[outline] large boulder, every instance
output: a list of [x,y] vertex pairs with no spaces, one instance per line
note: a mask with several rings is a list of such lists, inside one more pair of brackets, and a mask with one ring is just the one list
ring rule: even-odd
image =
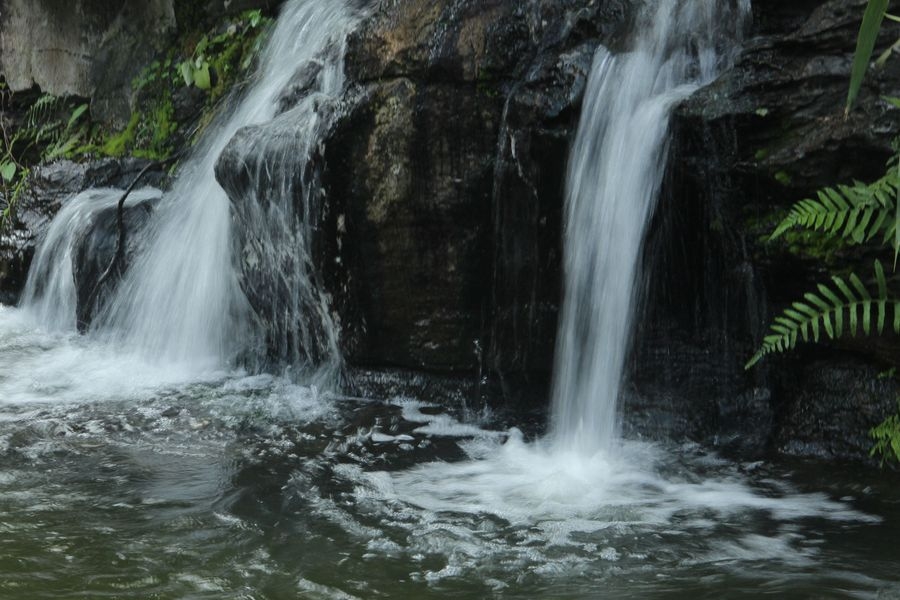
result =
[[125,233],[124,244],[120,255],[116,257],[119,244],[119,212],[117,206],[111,206],[95,213],[90,226],[74,240],[73,273],[76,295],[76,318],[79,328],[87,328],[102,305],[111,297],[121,278],[141,248],[141,232],[150,221],[159,200],[158,196],[136,202],[132,200],[122,209],[122,224]]
[[[36,248],[43,238],[52,219],[64,203],[76,194],[91,188],[111,187],[123,189],[129,186],[137,175],[146,165],[147,161],[136,159],[105,159],[86,163],[78,163],[66,160],[58,161],[36,168],[31,177],[29,188],[25,193],[29,200],[23,203],[23,209],[17,212],[15,220],[0,238],[0,304],[16,304],[23,289]],[[145,174],[143,184],[159,187],[165,184],[167,176],[160,168]],[[114,222],[113,227],[103,235],[115,237]]]
[[376,3],[370,19],[351,37],[346,69],[352,84],[346,110],[324,145],[324,182],[344,218],[346,232],[340,258],[350,273],[356,311],[343,322],[354,333],[348,349],[352,362],[447,371],[473,371],[480,367],[512,375],[546,376],[551,367],[559,289],[560,219],[567,147],[578,121],[578,110],[593,52],[601,40],[609,41],[627,18],[627,3],[576,0],[523,3],[502,0],[446,3],[407,1]]

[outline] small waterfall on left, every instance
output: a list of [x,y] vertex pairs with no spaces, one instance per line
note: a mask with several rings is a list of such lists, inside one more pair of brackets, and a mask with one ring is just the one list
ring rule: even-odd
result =
[[[239,281],[232,249],[233,223],[228,197],[215,178],[215,165],[226,146],[241,128],[270,122],[278,113],[298,69],[326,54],[338,65],[344,56],[328,50],[342,43],[356,21],[356,11],[344,0],[291,0],[286,3],[260,60],[260,67],[243,97],[236,101],[209,128],[178,172],[170,191],[163,194],[150,225],[140,233],[139,250],[111,299],[102,306],[91,327],[92,335],[124,351],[135,352],[156,363],[185,365],[200,371],[229,365],[238,355],[258,348],[261,334]],[[54,222],[31,271],[22,305],[44,328],[75,329],[75,294],[72,279],[72,246],[77,235],[90,225],[94,214],[116,203],[122,192],[91,190],[68,203]],[[340,76],[328,80],[328,93],[337,94],[344,82]],[[154,196],[157,192],[145,190],[132,195],[131,203]],[[318,135],[318,127],[301,128],[309,136]],[[284,220],[292,224],[293,215],[283,215]],[[327,360],[334,362],[337,345]],[[337,333],[329,331],[329,339],[336,339]],[[317,118],[315,113],[299,117]]]
[[[44,327],[57,331],[75,331],[77,327],[77,292],[75,282],[75,265],[78,240],[90,230],[98,213],[105,210],[114,210],[123,192],[115,189],[92,189],[77,195],[67,201],[51,223],[43,242],[34,257],[21,302],[35,321]],[[126,208],[142,202],[160,199],[160,191],[148,188],[131,193]]]

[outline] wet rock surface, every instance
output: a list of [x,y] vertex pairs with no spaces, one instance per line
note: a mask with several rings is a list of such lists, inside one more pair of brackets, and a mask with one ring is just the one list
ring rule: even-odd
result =
[[127,206],[123,210],[123,224],[126,234],[125,238],[124,253],[115,265],[108,278],[101,282],[103,276],[112,263],[115,256],[118,242],[118,207],[110,207],[95,214],[93,224],[76,243],[73,261],[75,266],[73,273],[77,298],[77,321],[80,327],[87,327],[100,307],[109,297],[140,247],[140,232],[151,219],[158,200],[149,200]]
[[772,441],[775,451],[796,456],[859,459],[868,456],[873,442],[868,434],[869,430],[882,422],[886,414],[896,413],[898,393],[900,389],[894,377],[872,366],[871,362],[846,356],[822,354],[802,356],[806,360],[793,360],[777,371],[773,388],[779,399],[777,424]]
[[626,20],[626,3],[582,1],[517,3],[503,1],[407,2],[376,2],[370,18],[350,40],[347,70],[352,83],[347,110],[324,146],[325,184],[347,222],[341,259],[350,272],[357,311],[343,322],[356,331],[349,358],[356,363],[452,371],[494,370],[516,381],[551,369],[559,285],[560,215],[567,146],[577,124],[578,108],[593,53],[602,38],[610,41]]
[[[9,231],[5,231],[0,238],[0,302],[11,305],[17,303],[27,277],[27,273],[36,248],[49,227],[50,222],[65,201],[78,193],[91,188],[108,187],[124,189],[129,186],[148,161],[137,159],[104,159],[87,163],[78,163],[62,160],[39,167],[33,173],[27,195],[29,200],[24,203]],[[150,170],[142,180],[142,185],[164,187],[167,177],[162,170]],[[113,221],[104,233],[96,233],[102,237],[111,237],[114,249],[116,232],[114,214]]]

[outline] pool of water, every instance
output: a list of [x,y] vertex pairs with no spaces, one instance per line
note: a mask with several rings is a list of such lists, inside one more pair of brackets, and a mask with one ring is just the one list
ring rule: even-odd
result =
[[740,463],[723,459],[694,445],[623,442],[613,453],[586,457],[560,452],[528,431],[518,431],[515,413],[469,414],[445,397],[342,398],[272,377],[225,372],[189,373],[170,366],[152,365],[80,337],[36,331],[18,310],[0,307],[0,598],[292,599],[297,598],[661,598],[667,597],[900,598],[900,483],[895,476],[816,462]]

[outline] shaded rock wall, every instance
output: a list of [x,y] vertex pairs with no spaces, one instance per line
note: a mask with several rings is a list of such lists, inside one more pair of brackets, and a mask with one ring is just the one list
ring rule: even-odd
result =
[[[900,62],[870,74],[858,106],[846,120],[843,114],[855,41],[865,2],[855,0],[785,3],[754,1],[754,29],[735,67],[680,106],[673,119],[673,143],[667,187],[646,246],[647,302],[633,367],[635,404],[643,406],[662,391],[691,400],[683,403],[687,414],[704,415],[701,427],[681,426],[680,434],[701,437],[737,451],[759,453],[774,449],[791,453],[865,457],[865,433],[894,408],[894,381],[873,382],[873,373],[896,356],[896,341],[850,343],[824,348],[802,348],[793,358],[772,357],[748,374],[742,367],[762,338],[772,316],[835,270],[869,268],[859,251],[839,252],[825,260],[814,249],[765,241],[789,206],[824,186],[859,179],[868,181],[883,175],[892,140],[900,131],[900,112],[879,99],[900,92]],[[881,48],[894,41],[899,33],[891,24],[882,35]],[[673,354],[693,356],[691,361],[673,360]],[[868,370],[859,367],[860,360],[876,365]],[[863,389],[872,390],[867,401]]]
[[123,123],[127,121],[130,109],[131,82],[156,51],[161,49],[167,36],[177,26],[171,0],[77,0],[71,1],[49,0],[5,0],[0,19],[0,70],[12,91],[17,92],[37,86],[47,93],[60,96],[78,96],[93,99],[92,112],[96,118]]
[[626,19],[626,3],[577,0],[519,3],[500,0],[425,3],[409,0],[375,3],[372,16],[351,39],[347,69],[353,84],[345,116],[324,146],[325,184],[347,219],[341,260],[351,270],[357,312],[345,319],[351,360],[356,363],[472,372],[479,368],[514,374],[545,376],[551,367],[559,284],[561,196],[568,142],[577,124],[578,106],[593,52],[600,39],[610,40]]
[[0,72],[13,92],[28,90],[37,85],[43,92],[59,96],[77,96],[91,99],[91,113],[95,119],[117,125],[126,124],[131,111],[131,82],[152,59],[172,41],[177,28],[190,31],[209,18],[252,8],[275,8],[281,0],[206,0],[202,2],[191,0],[4,0],[0,5]]

